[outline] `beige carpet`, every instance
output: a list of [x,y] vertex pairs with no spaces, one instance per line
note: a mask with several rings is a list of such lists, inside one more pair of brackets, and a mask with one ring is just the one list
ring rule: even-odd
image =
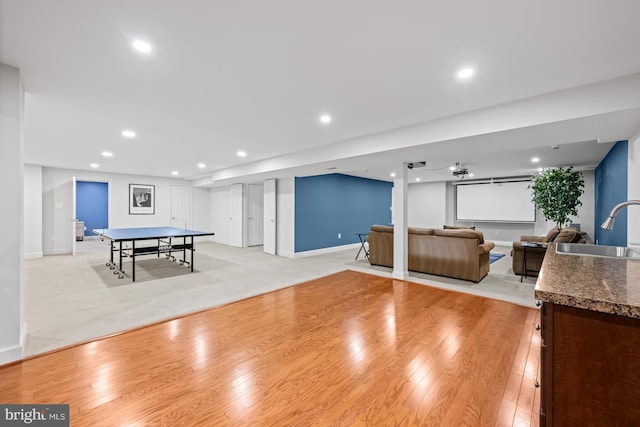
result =
[[[354,260],[357,249],[352,249],[308,257],[292,259],[264,254],[262,247],[236,248],[209,242],[197,242],[193,274],[186,268],[163,258],[141,257],[136,262],[136,282],[132,283],[129,277],[118,279],[105,265],[108,255],[108,244],[95,239],[78,242],[77,256],[60,255],[25,260],[25,313],[28,329],[25,357],[197,311],[282,288],[347,269],[391,277],[391,268],[373,267],[364,259]],[[535,281],[527,278],[523,284],[511,271],[511,259],[506,248],[497,247],[494,251],[508,254],[491,265],[491,272],[480,284],[411,272],[410,280],[419,283],[508,301],[518,304],[533,307],[535,303],[533,293]]]

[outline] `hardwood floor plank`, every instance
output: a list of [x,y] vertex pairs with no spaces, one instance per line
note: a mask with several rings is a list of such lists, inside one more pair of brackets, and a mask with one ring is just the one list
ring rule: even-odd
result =
[[536,424],[539,395],[532,387],[539,361],[539,340],[533,330],[538,310],[498,301],[346,270],[317,280],[49,354],[0,369],[0,401],[6,403],[70,403],[72,426],[129,425],[133,426],[270,425],[458,425],[489,426]]

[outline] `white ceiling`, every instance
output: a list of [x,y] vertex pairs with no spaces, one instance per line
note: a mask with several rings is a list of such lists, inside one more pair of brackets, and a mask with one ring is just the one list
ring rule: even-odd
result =
[[[426,181],[453,178],[446,167],[460,160],[478,177],[518,175],[534,171],[530,157],[542,157],[541,166],[569,164],[588,169],[599,162],[615,140],[627,138],[640,127],[640,95],[621,103],[598,103],[602,82],[640,73],[639,0],[542,0],[535,2],[507,0],[418,1],[340,0],[305,2],[297,0],[247,1],[191,0],[0,0],[0,62],[20,68],[25,89],[25,162],[49,166],[90,171],[89,163],[100,163],[99,171],[169,177],[174,170],[199,185],[212,185],[274,177],[339,172],[385,180],[406,161],[427,160],[427,167],[409,173]],[[471,120],[484,112],[490,117],[502,116],[504,125],[472,129]],[[155,48],[148,56],[131,49],[131,43],[137,37],[148,41]],[[476,68],[476,76],[463,83],[454,73],[466,65]],[[124,129],[136,130],[137,138],[128,141],[119,134]],[[325,112],[335,118],[330,125],[319,124],[318,117]],[[449,125],[448,137],[435,137],[435,129]],[[581,101],[582,87],[591,94],[590,103]],[[100,156],[104,149],[115,153],[111,160]],[[248,151],[246,159],[235,156],[238,149]],[[627,81],[635,91],[639,87],[637,78]]]

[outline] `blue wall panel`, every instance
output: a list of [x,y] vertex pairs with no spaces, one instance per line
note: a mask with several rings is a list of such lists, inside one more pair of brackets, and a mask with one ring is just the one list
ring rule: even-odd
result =
[[605,230],[599,227],[607,217],[614,206],[619,203],[627,200],[628,174],[628,141],[618,141],[597,167],[595,173],[595,240],[599,245],[627,246],[627,212],[624,208],[618,215],[613,230]]
[[[391,210],[390,212],[393,183],[338,174],[296,178],[295,183],[295,252],[299,252],[360,242],[355,234],[368,232],[372,224],[391,224]],[[342,238],[337,238],[340,232]]]
[[85,236],[93,235],[91,230],[95,228],[108,228],[108,183],[96,182],[76,181],[76,218],[86,224]]

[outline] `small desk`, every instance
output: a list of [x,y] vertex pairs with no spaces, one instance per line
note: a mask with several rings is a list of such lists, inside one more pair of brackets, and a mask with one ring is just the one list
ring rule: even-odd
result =
[[365,248],[366,239],[369,233],[365,233],[356,233],[359,239],[361,245],[357,254],[355,258],[356,261],[363,250],[366,258],[369,259],[369,253],[366,247]]
[[530,275],[527,273],[532,273],[532,277],[537,277],[539,273],[540,269],[535,269],[527,268],[527,252],[529,251],[538,253],[542,252],[544,257],[548,244],[543,244],[535,242],[523,242],[522,245],[523,251],[523,255],[522,272],[520,280],[522,283],[524,277]]

